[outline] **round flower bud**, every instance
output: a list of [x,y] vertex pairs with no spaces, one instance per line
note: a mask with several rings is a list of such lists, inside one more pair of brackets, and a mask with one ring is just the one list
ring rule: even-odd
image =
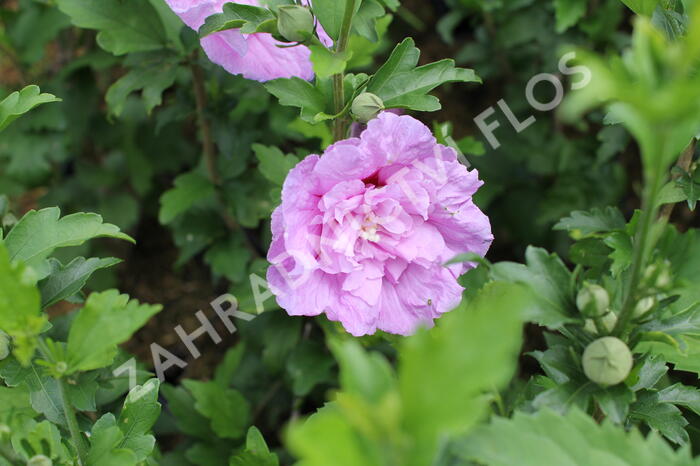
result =
[[278,8],[278,31],[284,38],[292,42],[304,42],[312,36],[314,29],[314,19],[310,10],[306,7],[295,5],[283,5]]
[[634,309],[633,313],[634,317],[641,317],[648,313],[656,304],[656,299],[653,297],[646,297],[637,302]]
[[592,381],[602,386],[611,386],[619,383],[626,379],[630,372],[633,365],[633,358],[631,352],[625,343],[618,338],[607,336],[596,340],[587,346],[583,354],[582,362],[585,375]]
[[5,424],[0,424],[0,439],[1,441],[4,436],[8,436],[11,434],[11,430],[9,426]]
[[52,460],[44,455],[37,455],[33,457],[27,462],[27,466],[52,466],[53,464]]
[[358,121],[362,123],[366,123],[377,116],[385,108],[382,99],[371,93],[365,92],[356,97],[351,108],[353,114]]
[[55,368],[55,369],[58,374],[62,374],[66,372],[68,368],[68,366],[66,362],[64,361],[60,361],[56,363]]
[[650,265],[645,269],[642,280],[642,286],[649,288],[654,288],[660,290],[668,290],[672,285],[672,275],[670,271],[670,265],[668,261],[665,261]]
[[[617,315],[613,312],[609,312],[600,319],[602,323],[606,332],[611,332],[614,328],[618,321]],[[594,320],[589,318],[585,320],[584,329],[590,333],[597,335],[598,334],[598,330]]]
[[8,357],[10,353],[10,339],[8,335],[0,329],[0,361],[1,361]]
[[666,266],[659,274],[657,277],[655,285],[658,289],[662,290],[666,290],[672,287],[672,277],[669,270]]
[[601,316],[608,311],[609,303],[609,296],[607,291],[602,287],[598,285],[587,283],[586,282],[577,295],[576,304],[580,312],[585,315],[591,317]]

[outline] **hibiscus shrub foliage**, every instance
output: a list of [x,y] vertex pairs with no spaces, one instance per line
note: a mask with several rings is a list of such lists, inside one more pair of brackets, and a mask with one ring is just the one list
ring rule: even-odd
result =
[[700,128],[700,2],[693,0],[6,0],[0,4],[0,465],[406,466],[491,465],[700,465],[700,234],[694,213],[700,194],[696,157]]

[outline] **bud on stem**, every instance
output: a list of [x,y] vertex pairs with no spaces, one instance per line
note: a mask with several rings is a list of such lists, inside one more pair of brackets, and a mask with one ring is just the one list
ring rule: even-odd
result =
[[602,386],[609,386],[616,385],[625,380],[629,374],[633,365],[633,358],[629,349],[625,343],[618,338],[607,336],[594,341],[587,346],[583,354],[582,362],[585,375],[592,381]]
[[352,113],[357,120],[362,123],[366,123],[377,116],[385,108],[382,99],[371,93],[365,92],[356,97],[352,104],[352,108],[351,109]]
[[610,301],[608,292],[601,286],[586,282],[578,293],[576,301],[577,307],[582,314],[588,317],[597,317],[602,316],[608,312]]

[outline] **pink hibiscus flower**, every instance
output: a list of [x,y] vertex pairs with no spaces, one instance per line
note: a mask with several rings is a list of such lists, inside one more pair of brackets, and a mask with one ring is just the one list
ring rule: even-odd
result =
[[[277,46],[283,44],[266,33],[242,34],[237,30],[226,30],[204,37],[201,41],[201,45],[211,61],[221,66],[231,74],[239,74],[248,79],[264,82],[272,79],[298,77],[310,81],[314,76],[309,49],[304,46],[281,48]],[[231,0],[165,0],[170,7],[188,26],[196,31],[203,25],[207,17],[222,12],[224,4]],[[237,0],[233,3],[260,6],[259,0]],[[320,39],[328,45],[332,43],[326,34],[319,28]]]
[[475,169],[470,171],[457,161],[455,150],[438,144],[428,128],[416,119],[385,112],[369,123],[360,137],[341,141],[328,148],[322,158],[316,155],[308,156],[290,172],[284,184],[281,204],[272,215],[273,240],[268,255],[271,265],[266,279],[280,306],[293,316],[314,316],[325,313],[329,319],[341,322],[347,331],[356,336],[374,333],[377,329],[391,333],[406,335],[413,333],[419,325],[432,326],[433,320],[459,304],[463,289],[456,280],[471,264],[443,265],[458,254],[468,252],[485,255],[493,239],[488,218],[474,205],[472,196],[482,184]]

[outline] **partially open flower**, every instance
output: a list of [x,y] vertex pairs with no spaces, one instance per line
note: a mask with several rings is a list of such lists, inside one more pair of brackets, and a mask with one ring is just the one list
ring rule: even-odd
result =
[[[241,74],[245,78],[263,82],[279,78],[297,77],[307,80],[314,78],[313,67],[310,58],[310,51],[306,46],[278,47],[286,44],[276,40],[268,33],[242,34],[238,29],[230,29],[211,34],[201,39],[201,45],[211,61],[221,66],[231,74]],[[203,25],[207,17],[222,12],[224,4],[230,0],[165,0],[168,5],[188,26],[196,31]],[[267,3],[260,0],[237,0],[231,3],[255,6],[261,6]],[[317,33],[324,44],[329,45],[333,42],[320,26]],[[302,4],[309,5],[310,1],[306,0]],[[313,19],[311,19],[311,27],[313,30]]]
[[295,5],[284,5],[279,7],[278,12],[278,30],[283,37],[291,42],[305,42],[313,35],[314,25],[314,19],[310,10],[306,7]]
[[610,386],[618,384],[626,379],[630,372],[633,365],[633,358],[629,349],[625,343],[616,337],[607,336],[594,341],[587,346],[583,354],[582,364],[585,375],[592,381],[602,386]]

